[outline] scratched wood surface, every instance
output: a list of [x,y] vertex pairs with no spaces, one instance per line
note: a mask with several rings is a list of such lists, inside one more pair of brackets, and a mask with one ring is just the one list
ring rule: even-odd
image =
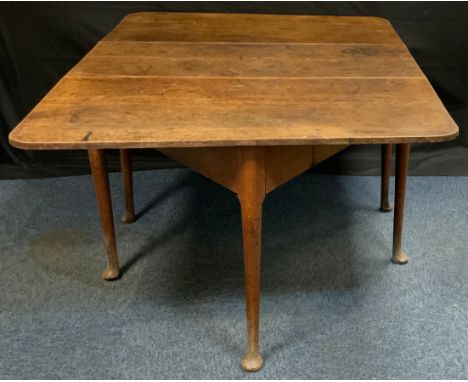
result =
[[207,147],[216,146],[392,143],[435,142],[454,138],[458,133],[458,129],[433,90],[431,86],[387,20],[370,17],[249,15],[239,14],[137,13],[129,15],[69,72],[10,134],[10,142],[17,148],[36,149]]

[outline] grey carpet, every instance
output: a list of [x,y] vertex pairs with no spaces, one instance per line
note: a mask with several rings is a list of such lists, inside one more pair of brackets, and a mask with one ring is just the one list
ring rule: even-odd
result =
[[379,185],[378,177],[334,177],[306,173],[270,194],[265,202],[262,269],[261,336],[265,368],[257,374],[245,374],[238,365],[244,349],[245,331],[240,215],[236,198],[230,192],[187,169],[140,172],[135,174],[136,204],[140,219],[130,226],[119,223],[123,200],[119,173],[111,176],[119,252],[125,273],[120,281],[108,283],[98,276],[105,265],[102,239],[91,180],[88,176],[40,180],[0,181],[0,378],[308,378],[315,379],[468,378],[468,177],[410,177],[408,186],[404,246],[412,260],[406,267],[390,264],[392,214],[378,213]]

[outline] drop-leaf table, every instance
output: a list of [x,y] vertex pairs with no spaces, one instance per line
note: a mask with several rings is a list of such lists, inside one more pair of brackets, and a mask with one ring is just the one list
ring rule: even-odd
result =
[[260,256],[262,216],[262,204],[266,194],[316,164],[352,144],[382,144],[381,210],[389,212],[388,193],[392,144],[396,144],[396,186],[392,262],[404,265],[409,259],[401,249],[404,198],[410,143],[447,141],[456,137],[459,130],[388,20],[373,17],[301,16],[233,14],[160,13],[138,13],[129,15],[85,56],[45,97],[9,135],[11,144],[22,149],[88,149],[105,239],[108,263],[103,275],[106,280],[120,277],[104,149],[120,149],[125,190],[126,210],[122,221],[134,221],[131,161],[128,149],[155,148],[222,185],[237,194],[240,203],[243,233],[247,322],[247,349],[241,366],[248,371],[258,370],[264,365],[259,349]]

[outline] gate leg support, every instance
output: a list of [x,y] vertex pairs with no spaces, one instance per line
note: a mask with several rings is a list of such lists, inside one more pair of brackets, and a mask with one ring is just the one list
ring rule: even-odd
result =
[[116,244],[113,218],[111,198],[108,177],[107,164],[106,166],[104,151],[101,149],[89,149],[88,154],[93,178],[95,186],[96,196],[100,214],[102,228],[104,235],[108,265],[101,275],[104,279],[109,281],[118,279],[120,275],[118,258]]
[[401,250],[403,224],[404,208],[404,203],[409,160],[410,144],[398,144],[396,148],[396,163],[395,186],[395,204],[393,234],[393,247],[392,262],[396,264],[405,264],[409,261],[409,257]]
[[392,211],[389,201],[389,183],[391,172],[391,167],[392,145],[390,144],[383,144],[381,148],[381,196],[380,211],[384,212],[388,212]]
[[125,211],[121,219],[122,223],[131,223],[135,221],[134,203],[133,188],[133,177],[131,157],[130,151],[127,149],[120,149],[120,157],[122,177],[124,189],[125,201]]

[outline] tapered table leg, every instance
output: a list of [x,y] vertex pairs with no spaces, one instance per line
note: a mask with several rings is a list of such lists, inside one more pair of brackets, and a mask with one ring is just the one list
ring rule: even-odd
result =
[[242,190],[238,194],[241,208],[243,239],[244,256],[246,303],[247,329],[247,349],[241,363],[243,370],[252,372],[260,370],[263,365],[263,360],[259,351],[259,314],[260,292],[260,269],[261,247],[262,209],[262,205],[265,195],[265,173],[264,150],[255,148],[246,148],[244,157],[242,174],[243,180]]
[[101,222],[104,235],[107,257],[108,264],[106,268],[102,273],[102,277],[108,281],[118,279],[120,275],[118,258],[116,244],[113,218],[111,198],[108,177],[108,173],[103,149],[89,149],[88,154],[91,166],[92,174],[95,186],[97,201],[100,213]]
[[410,144],[398,144],[396,147],[396,163],[395,186],[395,196],[393,236],[393,245],[392,262],[396,264],[405,264],[409,261],[409,257],[401,250],[404,209],[404,204],[409,157],[410,148]]
[[121,219],[122,223],[131,223],[135,221],[134,203],[133,188],[133,178],[131,156],[129,149],[120,149],[120,155],[121,169],[123,181],[124,190],[125,198],[125,211]]
[[391,167],[392,145],[390,144],[383,144],[381,148],[381,196],[380,211],[385,212],[390,212],[392,209],[389,202],[389,183],[391,172]]

